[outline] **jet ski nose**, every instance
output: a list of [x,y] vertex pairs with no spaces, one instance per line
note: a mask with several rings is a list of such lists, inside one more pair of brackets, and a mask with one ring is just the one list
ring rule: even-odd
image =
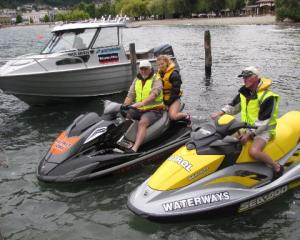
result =
[[56,166],[57,168],[57,163],[48,162],[44,159],[41,163],[38,168],[38,172],[40,176],[41,175],[45,176],[49,174]]

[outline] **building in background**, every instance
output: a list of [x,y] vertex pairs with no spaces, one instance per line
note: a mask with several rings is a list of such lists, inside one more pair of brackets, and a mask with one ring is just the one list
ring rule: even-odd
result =
[[33,10],[30,12],[26,12],[22,14],[22,18],[24,23],[35,24],[39,24],[43,23],[43,20],[47,14],[49,16],[48,10],[47,12],[46,10],[38,11]]
[[258,14],[264,14],[262,15],[269,14],[275,14],[275,0],[260,0],[256,2],[258,6]]
[[3,25],[9,25],[13,22],[15,21],[17,15],[17,11],[14,9],[0,9],[0,24]]
[[262,15],[271,14],[275,14],[275,0],[259,0],[254,4],[250,5],[249,6],[248,1],[246,1],[246,5],[242,10],[244,15],[251,16]]

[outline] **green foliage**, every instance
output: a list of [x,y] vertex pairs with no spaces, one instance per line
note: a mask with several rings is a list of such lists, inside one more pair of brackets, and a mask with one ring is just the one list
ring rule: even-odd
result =
[[117,12],[123,15],[133,16],[134,17],[143,16],[147,16],[150,14],[147,8],[147,5],[148,1],[146,0],[121,0],[120,2],[116,3],[116,8]]
[[147,10],[154,15],[162,16],[165,17],[167,12],[167,9],[165,5],[165,1],[163,0],[151,0],[153,1],[149,1],[149,3],[147,5]]
[[96,17],[99,18],[102,16],[109,15],[115,15],[115,13],[114,6],[110,4],[110,2],[106,0],[107,1],[102,2],[102,5],[98,8],[96,10]]
[[89,4],[85,4],[84,2],[79,3],[78,5],[74,6],[72,11],[65,14],[60,13],[56,15],[55,20],[58,21],[70,21],[81,20],[91,18],[99,18],[102,16],[112,15],[116,15],[115,12],[114,6],[109,3],[109,0],[105,0],[97,9],[94,3]]
[[198,0],[195,5],[193,12],[198,13],[205,13],[209,12],[210,8],[209,10],[209,6],[210,6],[208,1],[204,0]]
[[225,8],[227,8],[231,10],[235,10],[243,8],[245,4],[244,1],[245,0],[225,0]]
[[45,15],[43,19],[43,23],[44,22],[46,23],[50,21],[50,19],[48,15]]
[[[72,21],[91,17],[92,18],[110,15],[114,16],[118,14],[134,17],[157,15],[161,17],[190,17],[192,13],[206,13],[215,12],[218,16],[222,9],[228,8],[233,11],[236,11],[243,8],[245,4],[245,0],[115,0],[112,4],[110,0],[100,0],[101,5],[96,8],[93,0],[0,0],[0,7],[13,7],[20,6],[27,3],[42,4],[47,4],[51,6],[73,6],[72,11],[65,14],[58,14],[54,19],[64,21],[68,20]],[[276,0],[276,16],[278,20],[284,20],[286,17],[296,21],[300,21],[300,0]],[[248,4],[251,5],[256,4],[257,0],[248,0]]]
[[66,21],[67,19],[66,20],[66,15],[62,13],[59,13],[54,16],[55,21]]
[[288,18],[295,21],[300,22],[300,4],[299,0],[276,0],[276,18],[281,21],[285,19],[286,18]]
[[210,7],[209,5],[209,10],[215,12],[217,14],[222,10],[220,9],[224,9],[225,7],[225,0],[210,0],[209,3]]
[[168,13],[172,15],[172,16],[176,18],[181,17],[190,17],[191,15],[191,7],[192,5],[190,1],[186,0],[168,0],[167,7],[168,5]]
[[58,21],[71,21],[84,20],[90,18],[89,14],[82,10],[77,9],[73,10],[64,14],[63,13],[59,13],[56,15],[55,16],[55,20]]
[[21,23],[22,23],[23,20],[21,15],[17,15],[16,18],[16,24]]
[[241,8],[244,6],[244,0],[209,0],[211,1],[203,0],[197,0],[193,2],[192,7],[192,11],[198,13],[207,13],[214,12],[217,14],[219,14],[220,13],[222,9],[228,8],[232,10],[240,9]]
[[87,12],[91,18],[95,18],[96,16],[96,9],[95,4],[91,3],[92,4],[87,4],[85,10],[85,12]]

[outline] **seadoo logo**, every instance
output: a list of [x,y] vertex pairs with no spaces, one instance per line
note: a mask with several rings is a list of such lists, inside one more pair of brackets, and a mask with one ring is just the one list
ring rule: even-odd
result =
[[238,210],[238,212],[242,212],[256,207],[274,199],[278,197],[284,193],[287,192],[288,188],[288,187],[286,184],[285,186],[278,188],[261,196],[258,197],[242,203],[241,204]]
[[167,160],[176,162],[178,164],[182,166],[186,171],[191,172],[192,164],[191,164],[187,161],[178,156],[171,155]]
[[162,205],[165,212],[175,211],[181,209],[191,207],[195,207],[201,205],[210,204],[227,200],[230,200],[230,196],[229,192],[225,191],[225,192],[214,193],[212,194],[202,195],[198,197],[189,198],[171,202],[163,203]]

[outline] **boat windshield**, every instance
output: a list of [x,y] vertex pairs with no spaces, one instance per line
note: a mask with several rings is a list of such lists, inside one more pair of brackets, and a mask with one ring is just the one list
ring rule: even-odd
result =
[[114,46],[118,46],[119,44],[119,28],[117,27],[109,27],[107,28],[101,28],[100,32],[94,43],[93,48],[100,48]]
[[97,29],[93,29],[78,29],[67,31],[55,32],[54,36],[53,37],[45,48],[42,52],[43,54],[61,52],[75,50],[87,49],[89,47],[92,40],[95,34]]

